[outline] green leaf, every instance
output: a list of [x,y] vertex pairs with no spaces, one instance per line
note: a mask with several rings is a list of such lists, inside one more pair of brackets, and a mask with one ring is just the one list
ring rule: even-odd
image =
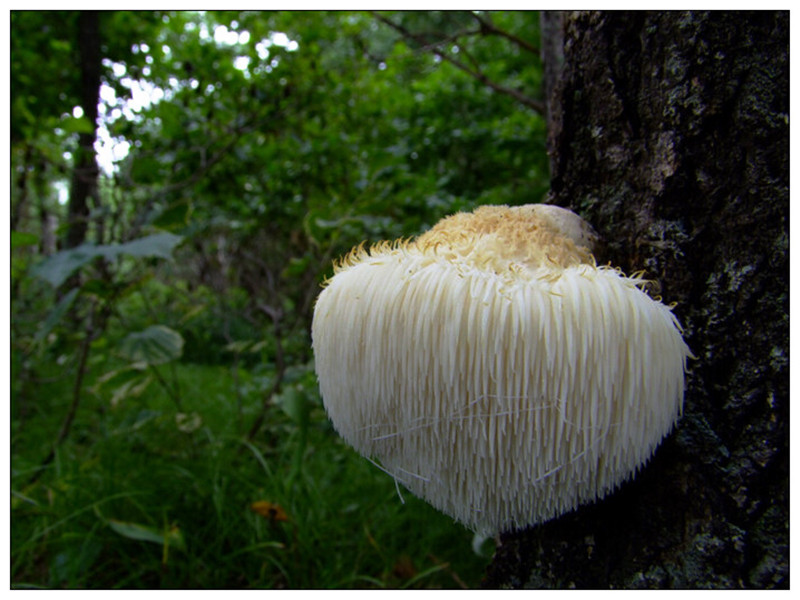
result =
[[74,271],[95,259],[99,254],[94,246],[88,244],[84,244],[75,248],[61,251],[47,258],[33,269],[33,274],[46,281],[54,287],[59,287]]
[[125,382],[120,386],[114,390],[110,403],[112,407],[117,406],[123,399],[130,397],[139,397],[153,379],[149,376],[142,378],[132,379]]
[[89,119],[84,116],[79,118],[73,117],[69,117],[61,121],[60,126],[66,133],[92,133],[95,128]]
[[196,411],[189,414],[183,413],[177,413],[175,416],[175,420],[177,427],[181,432],[188,433],[194,432],[202,426],[202,418]]
[[95,540],[87,539],[84,543],[76,545],[70,545],[52,558],[49,571],[51,582],[57,582],[61,585],[68,585],[88,572],[103,549],[103,545]]
[[191,202],[187,200],[175,203],[167,207],[157,216],[153,219],[152,224],[163,229],[170,229],[186,226],[192,213],[193,207]]
[[207,309],[207,306],[204,304],[199,304],[192,307],[185,311],[178,324],[183,324],[189,321],[193,318]]
[[224,350],[231,352],[235,354],[239,354],[243,352],[249,348],[253,343],[251,340],[239,340],[230,343],[224,346]]
[[290,278],[296,278],[300,276],[308,270],[311,263],[311,257],[307,255],[300,257],[291,257],[286,267],[282,273],[282,277],[289,279]]
[[40,237],[32,233],[12,231],[11,234],[11,247],[12,249],[25,246],[37,245]]
[[34,268],[33,274],[48,282],[55,287],[59,287],[75,271],[98,257],[103,257],[112,261],[122,254],[141,258],[152,257],[169,259],[175,247],[184,238],[174,234],[164,232],[151,235],[122,244],[103,245],[83,244],[75,248],[61,251],[49,257]]
[[179,333],[163,325],[157,325],[149,327],[142,331],[128,334],[121,342],[119,350],[123,357],[133,362],[140,361],[152,365],[163,364],[181,357],[184,341]]
[[117,289],[114,285],[101,279],[92,279],[83,284],[82,289],[84,293],[97,296],[106,299],[111,298]]
[[262,340],[262,341],[256,343],[251,347],[249,348],[248,352],[252,354],[256,354],[262,351],[263,348],[267,346],[267,342],[266,340]]
[[34,337],[34,344],[38,344],[42,342],[60,320],[73,303],[79,291],[79,288],[73,288],[68,293],[63,296],[44,321],[39,327]]
[[[136,257],[154,257],[167,259],[171,258],[172,253],[174,249],[182,240],[182,236],[166,232],[162,232],[134,240],[117,246],[115,252],[117,254],[125,254]],[[116,248],[113,246],[106,246],[106,248]]]
[[307,424],[311,406],[304,392],[297,387],[289,387],[282,395],[280,405],[284,412],[298,425],[302,427]]
[[415,585],[418,582],[435,573],[447,568],[448,564],[440,564],[434,566],[419,573],[406,581],[401,585],[401,589],[408,589]]
[[181,550],[185,550],[185,543],[182,532],[178,527],[172,526],[166,531],[153,527],[131,522],[120,521],[113,519],[107,519],[107,522],[111,529],[120,535],[128,539],[149,542],[171,547]]

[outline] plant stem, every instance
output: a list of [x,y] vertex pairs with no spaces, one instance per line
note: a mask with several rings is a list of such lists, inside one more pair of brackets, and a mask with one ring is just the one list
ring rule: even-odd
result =
[[285,371],[285,363],[281,338],[281,329],[280,324],[283,314],[282,309],[275,309],[269,306],[263,304],[258,307],[268,315],[273,321],[276,346],[276,354],[275,358],[276,370],[276,376],[269,392],[265,394],[262,406],[262,410],[248,432],[247,439],[252,440],[258,432],[264,421],[268,410],[270,401],[275,394],[279,393],[284,375]]
[[154,364],[150,364],[149,367],[151,371],[155,376],[159,383],[173,402],[179,412],[183,412],[182,404],[180,396],[180,391],[178,387],[177,380],[174,370],[172,371],[173,377],[173,384],[168,383]]
[[44,472],[45,468],[50,465],[54,459],[57,448],[61,445],[68,435],[70,431],[80,403],[83,382],[91,344],[94,338],[91,325],[85,336],[81,346],[77,373],[73,387],[71,404],[62,424],[58,435],[49,452],[29,481],[29,485],[35,482]]

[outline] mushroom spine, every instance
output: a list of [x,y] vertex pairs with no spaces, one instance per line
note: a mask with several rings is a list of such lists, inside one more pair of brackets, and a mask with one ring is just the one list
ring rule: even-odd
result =
[[335,271],[317,299],[312,325],[313,350],[323,403],[338,433],[361,454],[377,461],[397,482],[473,530],[492,533],[543,522],[607,494],[642,467],[682,412],[685,363],[690,354],[671,309],[642,292],[643,280],[596,264],[592,252],[597,236],[578,215],[548,204],[517,207],[487,206],[448,217],[416,239],[356,248],[335,266]]

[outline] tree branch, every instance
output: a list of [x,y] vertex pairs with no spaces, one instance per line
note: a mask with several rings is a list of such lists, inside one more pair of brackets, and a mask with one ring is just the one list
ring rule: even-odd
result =
[[509,96],[543,116],[545,112],[544,103],[529,97],[515,89],[504,86],[491,80],[481,70],[475,70],[454,58],[434,45],[427,44],[423,39],[402,26],[393,22],[375,11],[370,13],[378,20],[398,32],[405,38],[419,43],[435,55],[451,64],[492,89],[498,92]]
[[486,34],[497,35],[506,39],[533,54],[540,56],[540,49],[525,40],[498,28],[487,18],[485,19],[479,14],[472,12],[471,16],[480,23],[481,31]]

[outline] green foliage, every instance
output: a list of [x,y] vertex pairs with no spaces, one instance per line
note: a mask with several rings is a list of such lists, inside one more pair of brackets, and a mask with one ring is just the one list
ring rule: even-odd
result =
[[128,360],[149,365],[159,365],[180,358],[183,347],[183,339],[177,332],[163,325],[153,325],[142,331],[129,333],[121,342],[119,349],[120,354]]
[[165,258],[170,258],[174,247],[181,241],[181,237],[168,233],[158,233],[123,244],[99,245],[84,244],[76,248],[65,250],[47,258],[34,269],[34,274],[57,288],[69,278],[76,270],[97,258],[102,258],[106,260],[114,260],[121,255],[125,255],[142,258],[148,257]]
[[[12,401],[12,579],[19,587],[447,587],[478,584],[485,558],[473,555],[468,533],[411,496],[400,502],[393,481],[343,445],[325,418],[314,377],[309,327],[315,299],[333,261],[358,243],[416,235],[447,214],[487,203],[519,204],[539,201],[548,185],[544,118],[530,107],[542,99],[536,13],[402,12],[116,12],[100,13],[102,60],[101,124],[92,124],[73,108],[81,104],[76,12],[11,12]],[[97,126],[100,139],[127,143],[127,151],[101,179],[92,203],[86,244],[64,250],[67,206],[64,202],[79,137]]]
[[[55,126],[63,112],[71,113],[71,107],[79,104],[79,83],[74,76],[73,66],[77,60],[76,40],[70,35],[76,28],[77,16],[76,12],[25,12],[11,11],[11,85],[14,90],[13,98],[12,141],[33,140],[44,130]],[[42,81],[48,82],[58,94],[42,94]]]
[[[27,487],[25,464],[16,460],[12,478],[13,561],[12,576],[18,586],[143,588],[338,587],[455,587],[454,573],[471,586],[477,585],[485,559],[472,554],[470,534],[407,493],[403,505],[391,480],[344,445],[327,424],[308,365],[298,370],[292,390],[271,406],[267,424],[258,441],[244,442],[237,432],[237,421],[231,400],[234,380],[228,368],[180,366],[179,380],[186,393],[186,415],[194,415],[193,427],[175,413],[163,391],[111,407],[108,395],[92,396],[78,424],[75,442],[61,451],[48,478]],[[271,520],[253,511],[252,504],[265,500],[285,511],[287,521]],[[36,431],[27,428],[16,446],[36,443]],[[301,422],[306,424],[306,442],[301,439]],[[53,397],[54,409],[65,400]]]

